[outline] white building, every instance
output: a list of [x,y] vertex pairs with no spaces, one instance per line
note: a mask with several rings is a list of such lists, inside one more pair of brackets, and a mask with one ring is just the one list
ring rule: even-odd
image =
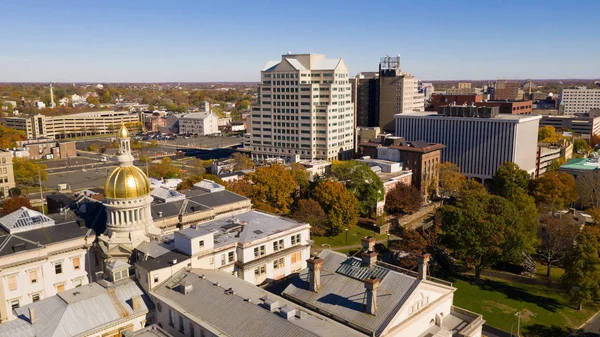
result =
[[57,214],[51,217],[24,207],[12,213],[0,218],[0,241],[4,243],[0,248],[0,321],[4,322],[15,318],[13,310],[25,305],[45,299],[63,291],[82,286],[89,282],[86,266],[88,261],[86,255],[95,237],[94,232],[77,222],[76,218],[71,215]]
[[206,135],[217,134],[219,133],[218,127],[218,123],[219,117],[215,114],[211,112],[207,113],[192,113],[182,116],[179,120],[179,134],[197,134],[202,136]]
[[172,246],[151,242],[137,250],[136,273],[144,289],[152,289],[179,270],[185,267],[222,271],[236,276],[250,283],[258,285],[266,281],[278,280],[306,267],[306,260],[310,255],[310,225],[285,218],[257,211],[249,211],[230,218],[223,218],[198,224],[175,232]]
[[588,113],[592,109],[596,108],[596,109],[600,108],[600,89],[588,89],[584,87],[573,89],[561,89],[561,101],[559,107],[559,114],[572,115],[576,113]]
[[354,130],[354,109],[351,99],[351,89],[347,67],[342,59],[326,59],[324,54],[289,54],[282,56],[281,61],[269,61],[261,72],[261,82],[258,90],[259,94],[258,103],[252,107],[251,123],[247,127],[252,136],[252,157],[258,160],[271,157],[291,157],[297,154],[303,159],[320,159],[329,160],[352,157]]
[[441,162],[450,161],[461,168],[461,173],[469,177],[482,180],[491,179],[499,166],[506,162],[513,162],[532,175],[535,171],[536,167],[537,135],[541,116],[533,115],[518,115],[500,114],[492,118],[464,117],[439,115],[431,112],[410,112],[396,115],[396,136],[403,137],[406,141],[421,140],[431,143],[440,143],[446,145],[446,149],[441,154]]

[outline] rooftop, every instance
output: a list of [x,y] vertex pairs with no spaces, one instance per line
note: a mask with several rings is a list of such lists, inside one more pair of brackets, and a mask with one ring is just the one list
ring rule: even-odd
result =
[[141,267],[149,271],[161,269],[178,264],[189,259],[189,256],[180,253],[176,251],[169,251],[163,254],[147,260],[137,262],[136,265]]
[[449,119],[453,119],[468,120],[466,119],[481,121],[507,121],[522,122],[536,120],[543,118],[541,116],[537,115],[500,114],[492,118],[465,117],[456,117],[440,115],[435,112],[427,111],[412,111],[410,112],[405,112],[401,114],[395,114],[395,119],[405,119],[418,117],[423,118]]
[[[201,320],[211,327],[214,335],[275,337],[286,336],[359,336],[356,332],[342,325],[316,314],[301,310],[293,303],[266,291],[232,275],[218,271],[194,269],[190,271],[182,271],[175,275],[152,292],[153,296],[193,319]],[[184,282],[186,286],[191,286],[191,290],[186,294],[182,294],[179,289]],[[263,307],[262,302],[268,302],[273,304],[273,310]],[[291,318],[285,318],[280,315],[288,311]]]
[[600,166],[600,162],[599,158],[576,158],[570,160],[558,168],[561,170],[578,170],[591,171],[598,170],[599,166]]

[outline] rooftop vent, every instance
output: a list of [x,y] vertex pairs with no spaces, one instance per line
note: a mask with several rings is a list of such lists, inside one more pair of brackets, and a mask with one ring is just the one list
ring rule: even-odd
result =
[[231,288],[226,289],[224,292],[226,295],[234,295],[235,293],[235,291]]
[[279,309],[279,302],[269,298],[268,296],[265,296],[260,299],[263,300],[262,306],[267,309],[271,311],[271,312],[275,312],[278,307]]
[[282,317],[287,319],[288,320],[292,319],[295,315],[296,314],[296,310],[295,308],[288,305],[286,305],[280,309],[279,314]]
[[185,295],[189,294],[193,289],[193,285],[190,283],[185,281],[181,283],[179,287],[179,292]]
[[24,251],[26,247],[25,243],[18,243],[14,245],[13,244],[12,248],[14,252],[17,252]]

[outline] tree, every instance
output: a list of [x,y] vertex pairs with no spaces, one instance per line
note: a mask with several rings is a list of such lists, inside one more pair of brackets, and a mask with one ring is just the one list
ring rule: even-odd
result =
[[252,197],[253,188],[251,183],[246,179],[241,178],[243,179],[238,179],[228,183],[226,188],[230,191],[246,197]]
[[234,165],[233,169],[234,171],[245,170],[250,170],[254,169],[254,163],[250,157],[248,155],[237,152],[235,152],[229,157],[232,161],[233,159]]
[[214,175],[210,174],[202,174],[198,175],[190,176],[186,178],[177,186],[177,190],[183,190],[192,188],[193,185],[205,179],[210,180],[218,184],[222,185],[226,185],[220,178]]
[[310,174],[302,164],[296,163],[292,163],[290,166],[292,175],[298,186],[298,191],[297,196],[303,196],[307,195],[310,185]]
[[177,178],[181,177],[181,170],[176,166],[172,164],[172,160],[168,157],[163,157],[159,163],[153,163],[148,166],[148,170],[149,176],[157,179],[164,178],[164,179]]
[[21,208],[21,207],[32,208],[29,199],[23,196],[20,196],[16,197],[12,197],[7,199],[2,206],[2,210],[1,211],[2,215],[6,215],[11,213]]
[[441,196],[446,197],[455,196],[462,188],[466,180],[465,176],[460,173],[460,168],[454,164],[450,162],[444,162],[440,164],[439,182],[440,186],[439,188]]
[[585,139],[581,138],[579,138],[574,141],[573,146],[573,151],[578,154],[586,154],[590,151],[590,147],[588,143]]
[[0,125],[0,148],[5,149],[15,147],[17,146],[17,142],[26,139],[26,136],[24,132],[10,128]]
[[511,193],[515,193],[516,190],[525,191],[529,190],[530,177],[527,171],[520,169],[517,164],[510,162],[506,162],[499,166],[491,182],[491,189],[492,193],[503,197],[508,197]]
[[578,175],[576,181],[575,179],[576,190],[580,197],[582,206],[600,207],[600,173],[597,171],[592,171],[590,172],[585,172]]
[[578,197],[574,177],[564,172],[547,172],[547,173],[535,179],[532,184],[532,195],[538,204],[546,204],[556,209],[563,208],[576,201]]
[[600,224],[600,208],[590,208],[592,209],[587,209],[586,212],[588,214],[592,217],[593,220],[595,225],[596,225]]
[[253,183],[252,194],[251,198],[255,207],[262,210],[279,214],[285,214],[289,213],[289,207],[293,201],[292,197],[297,188],[297,185],[289,170],[278,164],[258,168],[253,174],[247,175],[248,179]]
[[545,143],[554,143],[558,142],[562,139],[563,139],[562,135],[556,132],[556,129],[552,126],[544,126],[539,128],[538,137],[538,142]]
[[514,236],[522,226],[523,222],[516,207],[506,199],[483,192],[481,193],[469,193],[462,196],[452,205],[447,205],[439,209],[439,216],[443,224],[444,240],[460,256],[467,259],[475,268],[475,279],[479,282],[482,271],[499,261],[508,261],[519,255],[526,248],[519,244],[524,241]]
[[551,161],[546,168],[546,172],[554,171],[558,171],[559,168],[567,162],[567,159],[565,158],[558,158]]
[[94,107],[98,107],[100,106],[100,102],[99,102],[98,98],[95,97],[91,95],[89,95],[86,99],[87,103],[94,105]]
[[98,150],[98,147],[94,144],[90,144],[88,147],[88,151],[94,152]]
[[42,181],[46,181],[48,178],[46,171],[47,166],[43,164],[37,164],[35,161],[16,157],[13,160],[13,169],[16,183],[21,185],[41,183],[39,182],[40,175]]
[[327,219],[325,212],[318,202],[312,199],[299,199],[295,209],[291,217],[299,221],[309,223],[311,226],[311,233],[317,235],[324,235],[326,227]]
[[313,196],[327,214],[328,220],[328,232],[333,235],[340,233],[343,228],[349,228],[355,226],[358,220],[358,214],[359,202],[353,193],[346,189],[341,182],[328,179],[318,183],[313,192]]
[[205,167],[204,166],[204,161],[200,159],[194,159],[188,162],[186,166],[190,175],[195,176],[201,175],[205,173],[206,171]]
[[377,174],[365,164],[357,161],[335,161],[332,163],[330,175],[339,181],[343,183],[346,188],[355,195],[359,202],[359,206],[360,214],[365,215],[369,215],[371,211],[375,208],[378,202],[383,201],[385,193],[383,183]]
[[598,280],[600,279],[600,260],[599,256],[600,250],[600,246],[599,241],[600,237],[598,227],[585,227],[577,236],[573,247],[567,254],[565,261],[565,272],[562,278],[562,284],[565,289],[574,303],[578,304],[579,310],[582,310],[584,304],[592,301],[598,295],[600,288]]
[[388,192],[385,203],[385,209],[388,213],[396,215],[412,213],[420,209],[423,203],[423,197],[420,191],[416,187],[399,183],[395,188]]
[[110,103],[112,101],[111,94],[107,89],[102,95],[101,94],[100,101],[103,103]]
[[559,262],[572,247],[575,239],[579,232],[579,225],[570,214],[562,215],[547,214],[541,217],[537,230],[537,234],[540,244],[537,250],[539,256],[543,259],[546,264],[547,268],[546,276],[549,277],[552,263]]

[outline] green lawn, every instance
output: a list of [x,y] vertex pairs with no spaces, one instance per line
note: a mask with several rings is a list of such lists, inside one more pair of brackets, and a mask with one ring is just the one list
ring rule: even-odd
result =
[[328,237],[324,236],[310,236],[315,242],[315,246],[321,247],[324,244],[329,245],[333,248],[337,246],[341,246],[352,245],[360,244],[360,238],[367,236],[375,236],[378,242],[385,243],[387,242],[387,234],[379,234],[375,235],[375,232],[358,226],[354,226],[348,230],[347,243],[346,242],[346,235],[345,231],[335,236]]
[[[551,268],[550,275],[550,279],[554,282],[560,282],[561,277],[564,273],[564,269],[553,265]],[[535,278],[542,279],[547,279],[546,274],[547,270],[547,266],[545,264],[541,263],[538,261],[536,261],[536,267]]]
[[584,306],[584,310],[580,311],[570,304],[564,294],[557,290],[544,286],[538,286],[509,282],[503,280],[489,279],[484,280],[482,284],[470,284],[467,278],[459,278],[452,285],[457,288],[454,298],[454,305],[482,314],[487,324],[510,332],[512,323],[515,334],[517,323],[516,312],[521,311],[521,335],[529,337],[563,337],[567,335],[570,328],[577,328],[600,309],[600,303]]

